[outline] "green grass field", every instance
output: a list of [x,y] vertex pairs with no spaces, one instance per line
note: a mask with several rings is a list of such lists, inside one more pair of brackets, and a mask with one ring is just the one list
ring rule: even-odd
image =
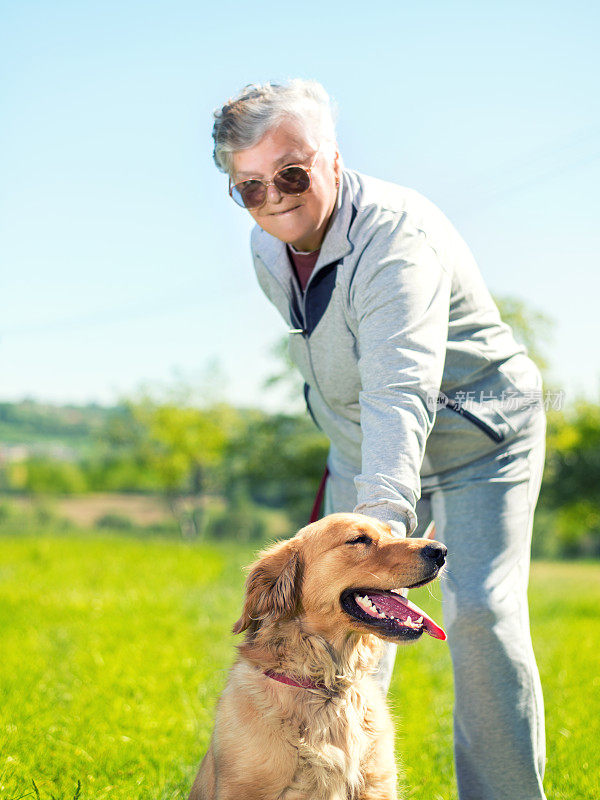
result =
[[[115,800],[185,798],[210,735],[215,704],[235,654],[236,637],[229,633],[241,607],[243,578],[240,566],[252,560],[253,549],[232,544],[190,544],[157,539],[142,541],[119,536],[82,534],[0,537],[0,798]],[[600,636],[600,563],[536,563],[533,568],[530,594],[533,637],[546,698],[548,759],[546,789],[549,800],[598,800],[600,751],[600,673],[598,651]],[[397,743],[406,783],[405,797],[426,800],[454,800],[451,727],[452,685],[450,661],[446,645],[430,638],[399,651],[390,699],[397,727]],[[440,620],[439,587],[434,584],[431,595],[426,588],[411,593],[411,598]]]

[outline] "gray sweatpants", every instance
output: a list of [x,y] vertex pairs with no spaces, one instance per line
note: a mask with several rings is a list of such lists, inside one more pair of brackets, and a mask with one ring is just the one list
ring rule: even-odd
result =
[[[454,753],[460,800],[545,800],[542,784],[545,762],[545,743],[543,697],[530,637],[527,596],[533,516],[541,483],[545,454],[545,414],[536,408],[528,425],[505,445],[468,465],[422,479],[422,492],[416,508],[419,523],[415,536],[421,535],[432,518],[436,525],[435,538],[448,546],[447,568],[441,581],[444,621],[453,663],[455,696],[454,715]],[[331,476],[325,502],[325,513],[352,510],[356,495],[353,482],[339,475]],[[389,643],[376,676],[386,694],[389,688],[397,646]]]

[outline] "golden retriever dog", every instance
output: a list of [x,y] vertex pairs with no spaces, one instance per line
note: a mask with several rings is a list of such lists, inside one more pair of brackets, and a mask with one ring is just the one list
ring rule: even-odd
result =
[[249,568],[243,612],[232,631],[246,634],[219,701],[212,738],[192,788],[188,800],[393,800],[397,799],[393,724],[382,692],[372,679],[385,640],[397,643],[413,642],[424,633],[445,640],[444,630],[399,592],[425,584],[437,576],[447,556],[445,546],[429,539],[399,538],[382,522],[364,515],[340,513],[329,515],[270,547]]

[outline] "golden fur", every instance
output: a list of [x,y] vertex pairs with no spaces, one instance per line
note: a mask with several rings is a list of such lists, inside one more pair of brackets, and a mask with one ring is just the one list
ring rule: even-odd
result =
[[[366,586],[386,590],[419,584],[434,578],[438,571],[418,554],[431,542],[425,539],[398,539],[386,524],[358,514],[332,514],[302,529],[297,535],[262,552],[249,569],[243,613],[233,628],[234,633],[247,632],[219,702],[212,738],[188,800],[397,800],[393,725],[383,694],[370,677],[379,659],[383,645],[370,626],[350,616],[340,605],[340,593],[349,588]],[[286,685],[263,674],[268,669],[323,686],[317,689]],[[367,534],[372,543],[350,541]]]

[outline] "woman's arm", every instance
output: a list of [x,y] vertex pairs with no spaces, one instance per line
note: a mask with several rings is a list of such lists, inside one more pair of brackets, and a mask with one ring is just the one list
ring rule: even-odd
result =
[[394,219],[390,213],[390,224],[379,229],[363,253],[356,272],[351,298],[358,325],[359,370],[362,384],[360,396],[362,438],[362,471],[356,478],[357,504],[354,510],[392,523],[397,532],[411,534],[418,523],[414,509],[420,494],[420,473],[426,442],[435,421],[435,400],[440,387],[446,353],[451,286],[452,278],[422,230],[410,224],[406,216]]

